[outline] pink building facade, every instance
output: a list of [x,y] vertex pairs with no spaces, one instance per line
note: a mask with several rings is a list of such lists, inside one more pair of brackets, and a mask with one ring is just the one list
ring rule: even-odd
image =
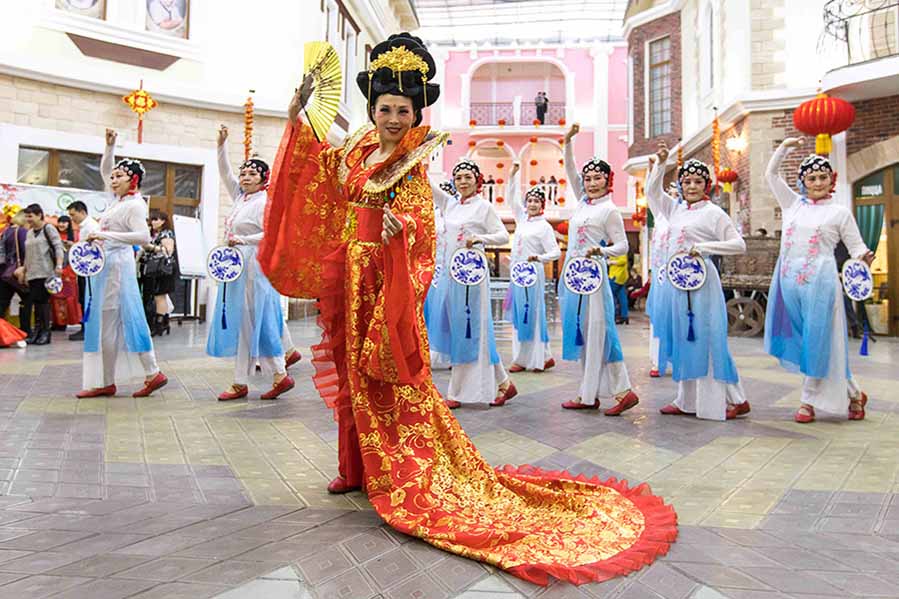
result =
[[[615,173],[614,202],[620,206],[628,224],[634,206],[628,206],[626,185],[627,173],[621,168],[627,160],[627,106],[626,45],[610,43],[605,44],[527,47],[513,49],[484,47],[438,48],[434,51],[442,89],[440,99],[430,112],[431,126],[451,133],[451,141],[431,164],[432,176],[447,179],[454,164],[462,157],[470,157],[478,162],[486,176],[492,176],[496,184],[487,190],[504,219],[512,219],[507,196],[507,186],[513,161],[521,162],[523,186],[547,181],[547,193],[556,201],[547,207],[547,216],[553,221],[567,218],[576,202],[564,170],[562,139],[571,123],[580,123],[581,130],[575,141],[575,154],[580,163],[597,154],[611,164]],[[546,93],[550,105],[539,125],[535,97],[541,91]]]

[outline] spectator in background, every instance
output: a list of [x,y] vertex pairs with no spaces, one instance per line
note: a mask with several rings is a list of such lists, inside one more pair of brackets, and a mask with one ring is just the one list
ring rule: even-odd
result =
[[[99,231],[99,224],[94,218],[89,215],[87,207],[85,203],[81,201],[73,201],[67,208],[68,215],[78,228],[79,239],[84,240],[92,233]],[[82,277],[78,277],[78,295],[79,303],[83,308],[85,304],[86,288],[86,279]],[[69,335],[69,339],[75,341],[80,341],[84,339],[84,326],[82,322],[80,331],[73,334]]]
[[170,314],[173,308],[169,294],[174,291],[176,275],[175,236],[169,224],[169,216],[164,212],[154,209],[149,215],[151,242],[141,247],[141,258],[140,256],[142,290],[145,312],[152,336],[170,334]]
[[19,279],[27,281],[30,298],[35,315],[35,325],[26,343],[37,345],[45,345],[51,343],[51,325],[50,294],[45,285],[48,278],[61,277],[65,252],[59,233],[56,228],[46,223],[44,219],[44,213],[40,205],[32,204],[24,209],[26,221],[31,231],[27,236],[24,266]]
[[[20,327],[26,338],[30,336],[31,330],[31,317],[32,309],[27,287],[16,275],[21,273],[25,258],[25,247],[27,235],[24,211],[20,210],[10,220],[9,224],[0,237],[0,250],[3,256],[2,263],[0,267],[0,320],[5,319],[11,303],[13,296],[18,295],[20,302],[19,309]],[[11,338],[10,334],[3,337]]]
[[72,220],[69,216],[63,215],[57,219],[56,228],[61,237],[65,252],[62,276],[63,290],[50,298],[53,325],[52,330],[65,331],[69,325],[80,325],[82,318],[82,309],[79,301],[77,276],[68,264],[68,251],[77,240]]
[[557,204],[558,187],[558,183],[554,175],[551,175],[548,181],[548,185],[547,192],[548,198],[553,205]]
[[756,235],[762,237],[768,237],[768,233],[767,229],[763,228],[760,228],[756,230]]
[[535,98],[535,105],[537,118],[541,124],[545,124],[545,118],[548,108],[549,101],[544,91],[540,91]]
[[484,190],[486,194],[489,203],[494,203],[495,195],[495,181],[492,175],[488,175],[487,179],[484,183]]
[[628,256],[626,254],[619,256],[607,257],[610,284],[615,304],[616,324],[629,324],[628,302],[627,297],[628,265]]

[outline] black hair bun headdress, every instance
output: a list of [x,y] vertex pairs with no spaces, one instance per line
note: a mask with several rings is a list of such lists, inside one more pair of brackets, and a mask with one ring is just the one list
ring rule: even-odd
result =
[[539,186],[534,186],[529,189],[525,195],[525,200],[529,197],[533,197],[538,199],[541,203],[545,205],[546,199],[546,195],[543,189]]
[[701,161],[696,159],[688,159],[678,170],[677,178],[679,182],[685,175],[697,175],[701,177],[706,181],[707,185],[710,185],[712,181],[711,171],[708,165]]
[[587,162],[583,166],[581,170],[581,174],[584,175],[588,172],[597,172],[605,174],[607,178],[612,172],[611,166],[605,161],[597,157],[593,157]]
[[145,175],[146,171],[144,167],[140,161],[135,159],[121,159],[116,163],[114,168],[123,170],[131,178],[137,176],[137,186],[140,186]]
[[822,171],[833,173],[834,170],[828,158],[817,154],[809,154],[801,163],[799,167],[798,174],[800,181],[804,179],[807,174],[811,172]]
[[240,167],[238,172],[241,172],[246,169],[253,171],[259,175],[264,183],[268,181],[270,169],[266,162],[257,158],[252,158],[245,161]]
[[356,80],[361,92],[367,96],[369,107],[380,95],[387,94],[404,96],[411,99],[416,110],[432,105],[439,98],[440,88],[438,84],[428,83],[436,74],[436,66],[433,58],[425,47],[422,40],[406,32],[392,35],[386,40],[380,43],[371,51],[369,69],[358,73]]

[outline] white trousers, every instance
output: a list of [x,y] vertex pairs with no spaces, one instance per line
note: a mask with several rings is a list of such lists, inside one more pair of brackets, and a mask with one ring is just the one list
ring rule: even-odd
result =
[[490,295],[488,285],[482,283],[480,291],[480,325],[478,359],[472,362],[456,364],[452,364],[452,369],[447,396],[451,399],[464,403],[479,403],[492,402],[496,397],[499,385],[505,382],[508,377],[501,360],[496,364],[491,364],[488,343],[488,327],[492,325],[492,314],[490,308]]
[[649,342],[649,348],[651,365],[652,369],[659,370],[659,359],[660,343],[658,338],[654,336],[652,326],[650,323],[649,335],[650,333]]
[[[119,308],[109,310],[103,310],[101,324],[101,345],[100,352],[84,353],[83,388],[88,389],[104,387],[114,384],[116,379],[125,380],[138,377],[142,371],[145,378],[152,377],[159,372],[154,350],[134,354],[127,351],[125,344],[124,326]],[[134,364],[135,354],[140,365]]]
[[726,420],[727,405],[738,405],[747,401],[741,383],[731,384],[720,381],[710,375],[704,377],[679,382],[677,395],[674,405],[684,412],[694,414],[699,418],[722,421]]
[[[544,342],[537,340],[522,342],[518,340],[517,333],[513,330],[512,335],[513,363],[523,367],[528,370],[543,370],[545,364],[552,356],[549,342]],[[535,336],[539,337],[539,332],[535,332]]]
[[604,305],[605,295],[604,290],[589,296],[587,317],[583,319],[581,324],[584,342],[579,363],[582,378],[579,395],[583,403],[591,403],[597,398],[617,396],[631,388],[628,371],[624,361],[612,362],[604,362],[606,325]]

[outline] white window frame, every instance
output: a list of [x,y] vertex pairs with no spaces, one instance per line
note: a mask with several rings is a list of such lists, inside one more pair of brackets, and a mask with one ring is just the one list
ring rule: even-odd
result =
[[[672,37],[670,33],[669,33],[644,41],[644,139],[651,139],[653,136],[651,130],[651,96],[650,73],[651,59],[650,48],[651,44],[664,39],[669,39],[669,45]],[[674,55],[670,44],[669,49],[669,63],[673,65],[674,59]],[[673,132],[673,106],[672,104],[670,119],[672,123],[671,128]],[[669,73],[669,85],[673,85],[672,79]],[[673,89],[669,91],[673,92]]]

